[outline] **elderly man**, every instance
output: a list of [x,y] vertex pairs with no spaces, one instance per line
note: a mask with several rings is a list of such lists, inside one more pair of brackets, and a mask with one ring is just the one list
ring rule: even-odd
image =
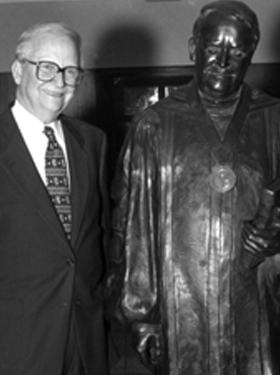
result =
[[60,115],[73,97],[82,77],[81,58],[81,44],[78,34],[64,25],[56,23],[34,25],[24,32],[18,41],[15,60],[12,65],[12,73],[16,86],[16,101],[0,118],[0,223],[0,375],[106,375],[106,342],[104,332],[101,282],[104,271],[104,251],[102,243],[106,232],[107,208],[105,176],[105,136],[100,130],[83,122]]
[[[263,189],[280,174],[280,102],[257,90],[252,90],[243,81],[259,39],[259,28],[257,18],[253,11],[242,2],[229,0],[212,2],[203,7],[194,25],[193,34],[189,41],[190,56],[195,65],[195,78],[189,85],[179,89],[141,114],[132,125],[123,148],[113,191],[116,206],[113,223],[115,232],[112,251],[112,272],[108,280],[110,291],[117,302],[117,316],[129,324],[137,339],[137,349],[145,363],[159,374],[182,375],[279,375],[278,334],[274,334],[279,327],[279,281],[280,267],[277,251],[279,251],[279,216],[273,202],[255,219]],[[262,224],[266,213],[268,226]]]

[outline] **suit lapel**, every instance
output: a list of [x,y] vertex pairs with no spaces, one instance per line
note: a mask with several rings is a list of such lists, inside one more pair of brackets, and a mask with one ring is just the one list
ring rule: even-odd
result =
[[77,242],[81,224],[85,210],[86,201],[88,193],[89,177],[89,172],[86,152],[84,148],[84,141],[80,134],[70,121],[62,117],[62,122],[66,143],[71,175],[71,190],[72,212],[72,231],[71,242],[74,249]]
[[63,229],[52,205],[47,191],[39,175],[18,128],[10,111],[8,111],[0,120],[1,125],[0,129],[1,133],[0,150],[0,163],[6,170],[14,183],[18,188],[30,202],[30,206],[37,210],[39,214],[45,221],[57,234],[64,242],[66,239]]

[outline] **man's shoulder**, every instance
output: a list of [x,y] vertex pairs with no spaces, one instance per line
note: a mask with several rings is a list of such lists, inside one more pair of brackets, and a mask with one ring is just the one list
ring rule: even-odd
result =
[[3,108],[0,112],[0,121],[12,120],[11,119],[13,118],[12,115],[11,107],[5,107],[7,108]]
[[72,117],[64,115],[63,114],[60,118],[63,125],[64,126],[66,127],[71,131],[84,137],[91,137],[99,139],[100,139],[106,136],[105,135],[104,131],[100,128],[94,125],[77,118]]
[[103,130],[91,124],[79,119],[63,115],[60,117],[66,137],[70,140],[70,139],[75,140],[79,143],[81,147],[88,151],[89,153],[97,155],[102,155],[105,148],[106,150],[107,138]]

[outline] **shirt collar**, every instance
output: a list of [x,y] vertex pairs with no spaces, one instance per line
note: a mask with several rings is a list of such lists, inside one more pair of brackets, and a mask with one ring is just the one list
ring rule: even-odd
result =
[[64,139],[64,137],[61,122],[58,120],[56,120],[46,124],[42,122],[39,118],[34,115],[29,111],[28,111],[17,99],[11,109],[17,123],[22,132],[31,132],[38,134],[43,132],[45,126],[49,126],[53,128],[56,134],[60,139]]
[[23,129],[28,128],[29,132],[31,130],[37,133],[41,133],[44,129],[45,124],[30,112],[21,104],[16,99],[15,103],[11,109],[11,110],[20,129]]

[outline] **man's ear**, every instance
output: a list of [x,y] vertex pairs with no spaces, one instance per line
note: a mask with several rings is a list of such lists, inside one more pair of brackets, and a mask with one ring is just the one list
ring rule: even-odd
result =
[[21,62],[17,60],[14,60],[11,67],[11,72],[14,80],[17,86],[18,85],[21,83],[22,77],[22,71],[23,67]]
[[190,59],[193,62],[195,62],[196,56],[196,46],[195,41],[193,36],[189,39],[188,43],[188,47]]

